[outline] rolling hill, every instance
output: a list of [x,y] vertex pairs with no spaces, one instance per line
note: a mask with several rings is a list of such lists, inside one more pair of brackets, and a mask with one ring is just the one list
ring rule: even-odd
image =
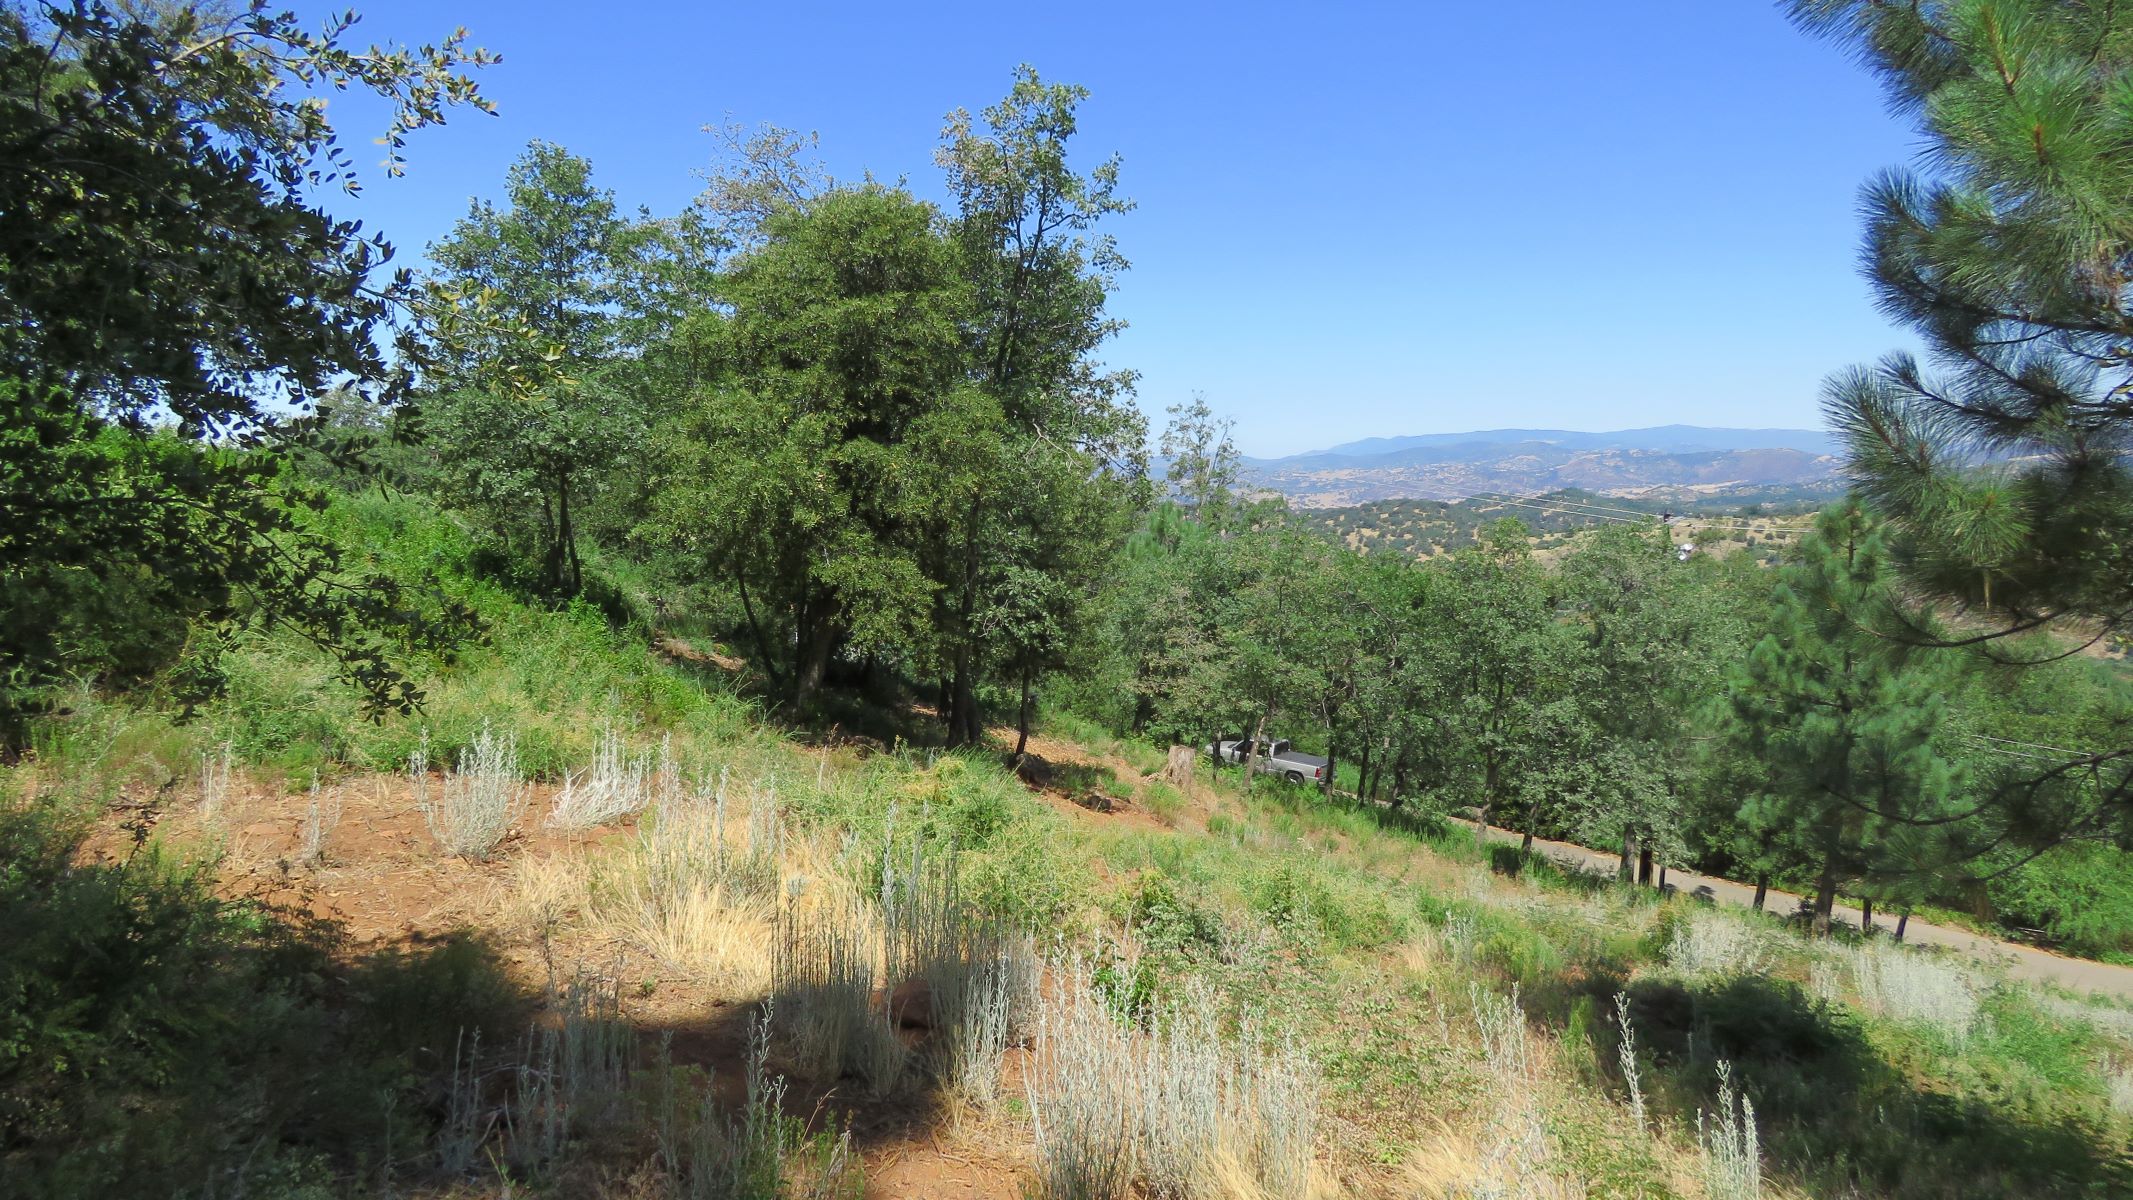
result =
[[1365,439],[1324,450],[1280,458],[1245,460],[1246,479],[1260,488],[1282,494],[1298,509],[1335,508],[1401,498],[1455,500],[1487,493],[1530,495],[1563,489],[1664,502],[1728,500],[1739,504],[1772,487],[1812,494],[1833,494],[1841,490],[1841,462],[1828,435],[1813,431],[1772,429],[1734,430],[1682,425],[1599,433],[1526,429]]

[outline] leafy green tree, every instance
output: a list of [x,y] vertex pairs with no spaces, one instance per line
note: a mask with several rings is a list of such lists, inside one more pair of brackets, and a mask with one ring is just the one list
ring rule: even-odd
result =
[[1718,586],[1692,563],[1679,561],[1663,527],[1614,526],[1588,534],[1562,563],[1563,591],[1588,652],[1591,674],[1580,682],[1580,696],[1593,741],[1586,747],[1578,778],[1564,781],[1577,801],[1577,833],[1598,845],[1620,845],[1624,873],[1636,859],[1647,876],[1652,858],[1679,863],[1686,854],[1683,820],[1704,759],[1694,749],[1713,697],[1721,690],[1726,665],[1746,640],[1718,603]]
[[1441,735],[1455,773],[1451,782],[1475,801],[1484,826],[1493,820],[1498,809],[1517,797],[1527,800],[1524,822],[1528,835],[1543,815],[1535,806],[1544,793],[1525,784],[1526,778],[1549,770],[1570,748],[1563,743],[1572,716],[1558,708],[1574,690],[1581,663],[1574,640],[1556,619],[1547,579],[1530,554],[1524,524],[1507,517],[1486,531],[1484,544],[1453,554],[1444,566],[1441,586],[1433,589],[1428,663]]
[[642,438],[642,417],[615,375],[620,345],[620,282],[633,238],[610,193],[593,184],[590,163],[555,145],[536,141],[508,171],[504,209],[482,199],[429,253],[437,267],[426,354],[436,394],[429,421],[453,495],[488,516],[505,538],[530,525],[546,589],[573,596],[584,587],[579,541],[582,511],[603,479]]
[[1877,885],[1934,870],[1953,855],[1948,841],[1977,810],[1945,722],[1949,661],[1890,642],[1872,632],[1876,617],[1896,602],[1884,533],[1860,505],[1853,503],[1826,511],[1777,585],[1769,631],[1748,655],[1734,681],[1732,697],[1748,747],[1769,766],[1773,788],[1749,801],[1746,823],[1792,841],[1816,879],[1815,932],[1827,934],[1834,897],[1843,884]]
[[1160,453],[1167,462],[1166,480],[1169,497],[1182,507],[1180,513],[1209,526],[1218,525],[1233,504],[1241,473],[1241,460],[1231,435],[1233,421],[1217,418],[1203,396],[1195,395],[1190,402],[1169,407],[1169,421],[1161,437]]
[[[951,743],[974,743],[983,732],[978,693],[981,676],[996,660],[985,643],[981,613],[994,607],[1007,576],[993,569],[987,547],[1044,544],[1087,534],[1062,519],[1085,509],[1056,491],[1034,493],[1021,487],[1023,463],[1058,458],[1043,474],[1059,482],[1078,472],[1083,486],[1108,495],[1110,504],[1143,504],[1145,424],[1129,402],[1133,376],[1104,369],[1093,354],[1120,326],[1104,312],[1108,294],[1125,263],[1109,237],[1094,232],[1099,220],[1131,208],[1116,192],[1119,163],[1114,156],[1083,176],[1069,167],[1067,153],[1086,89],[1044,82],[1025,65],[1005,100],[983,111],[981,123],[962,110],[950,115],[937,156],[955,204],[949,232],[970,297],[965,346],[967,376],[1001,414],[996,439],[968,447],[969,483],[959,520],[941,530],[931,551],[931,575],[941,583],[936,621],[944,657],[942,710]],[[1085,585],[1061,591],[1062,598],[1088,593]]]
[[873,186],[827,194],[810,206],[770,217],[763,247],[737,261],[723,287],[732,312],[723,332],[727,371],[670,430],[649,533],[697,558],[736,587],[766,670],[801,708],[814,701],[839,650],[894,653],[922,663],[938,655],[932,619],[936,586],[922,554],[973,489],[1000,420],[991,398],[967,382],[961,348],[969,297],[951,245],[936,232],[936,211],[901,191]]
[[13,741],[44,683],[105,668],[88,649],[140,614],[126,595],[207,617],[288,623],[332,651],[374,707],[411,708],[419,693],[390,663],[396,643],[448,640],[466,627],[387,584],[345,568],[329,543],[304,531],[305,491],[282,474],[287,453],[316,427],[303,415],[317,397],[354,379],[370,387],[392,382],[380,343],[411,285],[405,275],[378,277],[391,247],[328,214],[313,197],[334,186],[354,191],[357,179],[314,88],[375,92],[389,107],[387,172],[398,174],[404,137],[459,104],[488,109],[465,70],[495,60],[457,35],[422,51],[347,43],[348,15],[309,32],[291,15],[254,4],[209,23],[196,8],[37,3],[0,7],[0,271],[0,398],[9,435],[0,446],[0,605],[9,616],[0,638],[0,740]]
[[[1882,79],[1894,106],[1917,119],[1926,140],[1925,168],[1883,174],[1868,188],[1865,260],[1881,304],[1924,342],[1928,362],[1901,353],[1830,381],[1827,412],[1849,443],[1853,469],[1867,498],[1896,525],[1906,578],[1964,616],[1941,633],[1919,620],[1893,619],[1898,636],[2018,658],[2040,654],[1998,641],[2011,633],[2057,626],[2084,640],[2122,634],[2133,617],[2133,474],[2127,460],[2133,410],[2133,149],[2126,96],[2133,81],[2133,11],[2119,5],[2043,0],[1947,0],[1927,5],[1858,0],[1788,0],[1802,27],[1846,44]],[[2124,814],[2133,779],[2124,743],[2044,771],[2111,774],[2076,814],[2075,832]]]

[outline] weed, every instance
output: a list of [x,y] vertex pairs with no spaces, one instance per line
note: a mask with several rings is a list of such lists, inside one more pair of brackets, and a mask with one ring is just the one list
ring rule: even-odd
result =
[[1761,1161],[1753,1105],[1746,1095],[1735,1090],[1730,1063],[1721,1060],[1716,1066],[1719,1081],[1718,1112],[1710,1118],[1699,1108],[1697,1126],[1706,1194],[1709,1200],[1759,1200],[1761,1193]]
[[675,780],[677,773],[672,756],[671,735],[663,742],[657,769],[648,755],[630,757],[618,732],[611,725],[601,734],[592,764],[586,770],[566,776],[547,822],[552,826],[574,830],[590,829],[642,810],[650,802],[655,779],[663,783]]
[[1690,979],[1737,974],[1754,974],[1766,968],[1769,955],[1759,934],[1744,922],[1713,911],[1692,911],[1672,923],[1672,935],[1665,947],[1666,962],[1674,971]]
[[443,777],[439,798],[433,804],[430,795],[426,733],[421,745],[409,761],[409,774],[416,788],[417,802],[435,838],[450,852],[473,859],[486,859],[509,833],[513,823],[522,815],[530,799],[530,789],[520,780],[516,740],[510,735],[496,735],[485,721],[475,739]]
[[1922,1022],[1958,1043],[1965,1039],[1977,1021],[1982,993],[1974,973],[1918,951],[1878,943],[1852,947],[1844,952],[1862,1002],[1872,1011],[1897,1019]]
[[1627,992],[1617,992],[1614,1000],[1619,1034],[1618,1061],[1629,1100],[1633,1122],[1640,1132],[1648,1128],[1645,1099],[1641,1084],[1641,1076],[1636,1047],[1634,1027],[1630,1017],[1630,1000]]
[[317,866],[323,861],[325,844],[340,821],[342,809],[341,788],[323,789],[320,781],[315,776],[309,791],[306,816],[302,831],[299,856],[302,866]]

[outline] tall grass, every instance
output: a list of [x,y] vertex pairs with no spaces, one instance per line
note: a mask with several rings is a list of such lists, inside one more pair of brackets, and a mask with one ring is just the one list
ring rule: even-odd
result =
[[657,767],[649,754],[630,756],[618,731],[609,725],[598,740],[592,764],[584,770],[567,775],[555,798],[548,825],[572,830],[586,830],[641,811],[652,801],[655,784],[678,787],[678,770],[673,761],[671,735],[663,740]]
[[1709,1115],[1699,1109],[1697,1119],[1698,1141],[1702,1157],[1702,1170],[1707,1200],[1761,1200],[1761,1163],[1754,1107],[1746,1095],[1735,1088],[1730,1064],[1721,1060],[1717,1065],[1719,1086],[1717,1114]]
[[1978,1020],[1983,990],[1974,972],[1918,951],[1888,944],[1873,943],[1848,949],[1843,958],[1863,1004],[1872,1012],[1895,1019],[1922,1023],[1959,1042],[1967,1038]]
[[1119,1023],[1105,1003],[1084,983],[1084,964],[1071,961],[1052,964],[1052,984],[1037,1011],[1034,1050],[1026,1080],[1038,1156],[1037,1195],[1047,1200],[1083,1200],[1121,1196],[1136,1185],[1149,1196],[1179,1200],[1245,1188],[1267,1196],[1302,1196],[1308,1191],[1318,1119],[1317,1072],[1292,1042],[1267,1043],[1258,1030],[1247,1027],[1234,1042],[1221,1037],[1211,996],[1199,990],[1157,1019],[1144,1036]]
[[419,806],[435,839],[452,853],[476,860],[488,858],[529,805],[531,790],[520,778],[516,739],[508,734],[499,735],[485,722],[472,742],[444,774],[437,798],[432,802],[426,734],[407,767]]
[[665,968],[688,976],[714,978],[743,994],[758,995],[771,984],[775,912],[785,837],[777,796],[766,789],[752,789],[738,805],[730,803],[727,771],[685,786],[669,757],[656,772],[652,808],[624,850],[596,864],[589,885],[592,914],[656,957]]
[[1634,1027],[1630,1017],[1630,1001],[1627,992],[1617,992],[1614,999],[1619,1038],[1617,1050],[1619,1066],[1629,1100],[1633,1122],[1640,1134],[1648,1129],[1645,1097],[1641,1084],[1641,1071],[1637,1053]]
[[1667,963],[1675,972],[1692,979],[1752,974],[1762,971],[1770,964],[1771,956],[1758,931],[1741,921],[1714,911],[1694,911],[1676,922],[1665,952]]
[[314,867],[323,862],[326,843],[339,823],[342,811],[342,793],[339,785],[326,790],[315,776],[308,794],[306,817],[301,831],[299,861],[303,866]]
[[212,828],[223,819],[229,799],[234,765],[234,745],[226,740],[216,753],[202,752],[199,756],[199,815],[203,823]]
[[854,1200],[864,1192],[861,1164],[851,1148],[849,1133],[808,1135],[805,1122],[784,1114],[785,1079],[767,1074],[772,1014],[768,1005],[751,1024],[745,1071],[745,1099],[737,1112],[719,1113],[707,1102],[708,1086],[697,1096],[683,1097],[684,1075],[672,1066],[668,1039],[662,1039],[652,1071],[649,1106],[654,1119],[658,1164],[672,1197],[683,1200]]
[[1554,1194],[1554,1146],[1543,1123],[1538,1096],[1539,1089],[1531,1040],[1517,985],[1505,996],[1470,983],[1470,999],[1489,1086],[1490,1113],[1473,1188],[1477,1194],[1519,1196]]
[[797,888],[780,911],[772,1001],[799,1060],[815,1073],[829,1077],[854,1076],[874,1096],[886,1096],[901,1086],[909,1055],[890,1014],[891,985],[883,984],[879,918],[856,896],[827,911],[809,912],[801,907]]

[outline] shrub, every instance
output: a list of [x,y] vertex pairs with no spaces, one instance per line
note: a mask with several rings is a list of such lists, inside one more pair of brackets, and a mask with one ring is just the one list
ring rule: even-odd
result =
[[1248,1027],[1234,1044],[1220,1038],[1211,996],[1195,991],[1181,1005],[1158,1015],[1147,1035],[1138,1037],[1118,1023],[1085,980],[1085,964],[1063,961],[1049,971],[1053,982],[1038,1009],[1035,1050],[1026,1076],[1038,1158],[1037,1195],[1047,1200],[1123,1197],[1134,1183],[1152,1197],[1173,1198],[1236,1193],[1229,1179],[1241,1174],[1250,1194],[1297,1197],[1306,1193],[1317,1121],[1317,1072],[1292,1043],[1264,1047],[1258,1032]]
[[1741,921],[1710,910],[1689,911],[1671,922],[1671,936],[1665,946],[1666,961],[1674,971],[1688,978],[1758,973],[1765,969],[1769,961],[1767,949],[1757,931]]
[[679,792],[679,772],[671,753],[671,736],[663,742],[656,770],[650,755],[629,756],[618,732],[611,726],[601,733],[592,764],[583,771],[567,775],[557,794],[547,824],[570,830],[587,830],[642,810],[651,801],[655,784],[665,792]]
[[485,722],[471,745],[445,773],[437,802],[431,802],[426,744],[410,760],[409,773],[415,787],[418,804],[435,838],[451,852],[473,859],[486,859],[507,835],[530,801],[530,789],[520,780],[515,736],[494,734]]
[[1968,1036],[1978,1017],[1982,991],[1973,972],[1912,949],[1880,944],[1851,947],[1845,954],[1855,985],[1867,1009],[1894,1019],[1920,1022],[1959,1042]]

